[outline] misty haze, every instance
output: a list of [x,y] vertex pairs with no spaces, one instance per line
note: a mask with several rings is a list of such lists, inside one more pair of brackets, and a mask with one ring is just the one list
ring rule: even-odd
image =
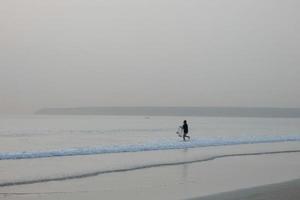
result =
[[41,108],[52,107],[119,106],[160,106],[275,107],[299,107],[300,43],[299,4],[297,0],[278,1],[266,0],[262,1],[254,0],[239,1],[235,0],[217,1],[206,0],[176,1],[165,0],[159,1],[136,0],[122,1],[117,0],[107,1],[98,0],[86,2],[78,0],[63,1],[5,0],[0,3],[0,22],[1,26],[0,41],[0,113],[33,113]]
[[63,0],[0,0],[0,200],[96,200],[100,199],[143,200],[179,200],[184,199],[207,200],[300,200],[300,91],[299,87],[300,67],[300,0]]

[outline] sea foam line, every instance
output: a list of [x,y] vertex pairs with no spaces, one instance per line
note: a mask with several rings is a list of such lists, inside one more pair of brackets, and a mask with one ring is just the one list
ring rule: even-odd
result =
[[[144,169],[157,167],[170,166],[178,165],[187,164],[197,163],[210,161],[222,158],[234,157],[251,156],[270,155],[274,154],[295,153],[300,153],[300,150],[287,150],[283,151],[276,151],[256,152],[244,153],[228,154],[224,154],[198,159],[194,159],[185,161],[169,162],[153,164],[141,165],[133,166],[125,168],[107,170],[103,170],[91,172],[86,172],[84,173],[65,176],[55,177],[49,177],[33,179],[24,180],[20,180],[9,182],[0,182],[0,187],[6,187],[19,185],[23,185],[41,183],[57,181],[65,181],[75,179],[80,179],[85,178],[92,177],[104,174],[117,173],[131,171]],[[6,196],[9,193],[5,193]],[[13,194],[15,193],[10,193]]]
[[4,152],[0,153],[0,160],[21,159],[32,159],[52,157],[71,156],[88,155],[103,154],[114,153],[137,152],[163,150],[182,149],[215,146],[221,146],[234,145],[249,144],[268,143],[281,142],[296,141],[300,141],[300,135],[287,135],[283,136],[278,135],[276,136],[266,136],[244,137],[226,138],[228,137],[204,138],[196,138],[186,142],[182,142],[181,140],[164,140],[155,142],[140,144],[121,145],[101,146],[90,147],[70,148],[62,149],[58,150],[38,151],[9,152]]

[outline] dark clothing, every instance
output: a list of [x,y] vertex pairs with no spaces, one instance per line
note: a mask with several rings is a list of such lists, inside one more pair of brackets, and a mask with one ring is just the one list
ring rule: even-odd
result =
[[186,137],[189,139],[191,138],[188,136],[187,137],[188,131],[188,125],[185,120],[182,127],[184,133],[183,136],[183,138],[184,142]]
[[183,127],[183,131],[186,135],[188,132],[188,125],[187,124],[183,124],[182,129]]
[[188,137],[190,136],[187,136],[187,133],[184,133],[183,136],[183,138]]

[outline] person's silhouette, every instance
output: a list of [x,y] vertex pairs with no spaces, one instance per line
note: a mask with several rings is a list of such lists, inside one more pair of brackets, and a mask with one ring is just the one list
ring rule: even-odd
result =
[[189,140],[190,138],[190,136],[187,136],[188,132],[188,125],[186,119],[185,121],[184,119],[182,128],[183,130],[183,140],[185,141],[186,136]]

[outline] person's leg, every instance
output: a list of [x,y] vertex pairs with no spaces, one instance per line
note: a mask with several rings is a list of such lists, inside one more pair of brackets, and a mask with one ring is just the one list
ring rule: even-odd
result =
[[189,133],[184,133],[183,138],[185,142],[185,138],[188,138],[190,141],[190,136],[186,135]]

